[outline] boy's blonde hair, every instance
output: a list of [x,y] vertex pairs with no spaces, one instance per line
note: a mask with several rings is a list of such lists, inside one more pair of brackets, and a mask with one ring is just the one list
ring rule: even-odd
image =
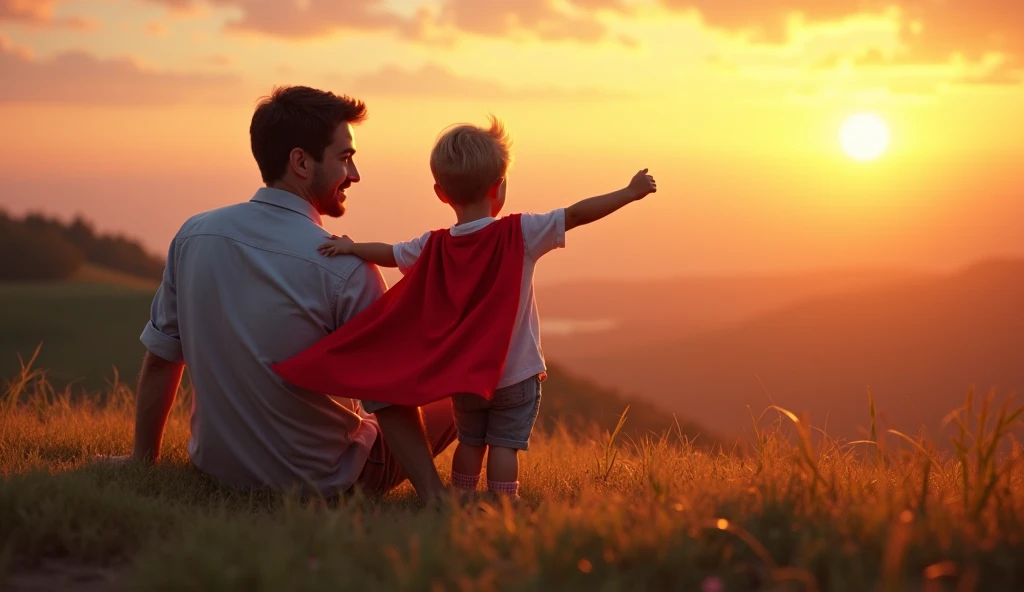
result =
[[455,204],[466,205],[483,199],[492,184],[506,175],[510,164],[510,150],[511,142],[502,122],[490,114],[490,129],[484,129],[475,125],[463,124],[448,128],[438,139],[431,153],[430,167],[436,183],[440,186],[450,201]]

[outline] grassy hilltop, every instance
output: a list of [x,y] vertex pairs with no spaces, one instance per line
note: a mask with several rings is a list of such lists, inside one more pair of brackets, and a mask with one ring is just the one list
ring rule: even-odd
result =
[[[148,316],[151,285],[101,285],[113,276],[96,270],[76,283],[0,284],[0,455],[0,590],[308,590],[339,589],[488,590],[1015,590],[1024,588],[1024,453],[1014,437],[1023,411],[1009,404],[999,410],[973,399],[952,417],[962,425],[951,454],[937,451],[931,443],[878,426],[865,400],[863,423],[871,427],[865,442],[840,442],[782,410],[770,410],[750,426],[742,445],[718,447],[698,427],[555,368],[545,390],[540,431],[522,461],[522,504],[514,507],[490,498],[420,509],[407,485],[382,499],[346,498],[335,504],[219,486],[191,470],[185,451],[191,393],[184,388],[171,415],[162,461],[155,467],[115,470],[91,462],[96,453],[127,453],[131,444],[134,398],[131,390],[143,352],[137,337]],[[20,367],[16,353],[28,356],[43,342],[34,366]],[[450,451],[438,463],[447,476]],[[617,419],[631,405],[620,430]]]
[[[129,451],[132,418],[131,393],[123,384],[104,394],[105,403],[56,395],[43,378],[28,372],[11,382],[0,409],[0,586],[7,590],[253,590],[392,589],[435,590],[747,590],[1015,590],[1024,584],[1024,475],[1019,444],[1002,457],[994,452],[1019,412],[988,409],[983,432],[976,420],[966,423],[961,457],[941,457],[924,442],[908,443],[902,435],[878,432],[878,445],[836,443],[780,412],[769,412],[752,438],[753,454],[733,455],[696,449],[676,433],[631,440],[607,431],[573,432],[562,429],[538,438],[522,461],[522,504],[516,508],[485,497],[473,504],[418,509],[407,485],[383,499],[352,498],[331,506],[258,492],[233,491],[206,480],[190,468],[186,454],[188,392],[180,398],[171,417],[162,461],[154,468],[112,469],[91,464],[94,453]],[[442,474],[447,473],[450,452],[439,461]]]

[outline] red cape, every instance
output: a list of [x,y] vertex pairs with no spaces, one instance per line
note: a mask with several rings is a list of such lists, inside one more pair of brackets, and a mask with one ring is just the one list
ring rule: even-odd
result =
[[446,229],[432,232],[418,260],[400,281],[361,313],[322,340],[288,360],[273,365],[271,369],[296,386],[335,396],[418,407],[459,393],[473,393],[490,400],[503,371],[519,306],[525,246],[518,213],[501,219],[470,235],[454,236]]

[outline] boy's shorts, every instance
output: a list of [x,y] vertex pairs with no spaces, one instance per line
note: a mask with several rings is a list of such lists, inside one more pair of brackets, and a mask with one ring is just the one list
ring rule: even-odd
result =
[[470,446],[496,446],[520,450],[528,450],[529,438],[538,415],[541,396],[541,381],[538,375],[520,382],[497,390],[490,401],[473,394],[453,395],[452,401],[459,441]]

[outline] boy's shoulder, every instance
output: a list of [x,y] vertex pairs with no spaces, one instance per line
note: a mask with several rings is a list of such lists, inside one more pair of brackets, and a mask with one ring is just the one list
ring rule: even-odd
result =
[[564,208],[558,208],[553,210],[541,213],[533,212],[522,212],[517,215],[523,227],[524,231],[528,232],[532,230],[545,228],[551,226],[557,226],[559,221],[564,221],[565,213]]

